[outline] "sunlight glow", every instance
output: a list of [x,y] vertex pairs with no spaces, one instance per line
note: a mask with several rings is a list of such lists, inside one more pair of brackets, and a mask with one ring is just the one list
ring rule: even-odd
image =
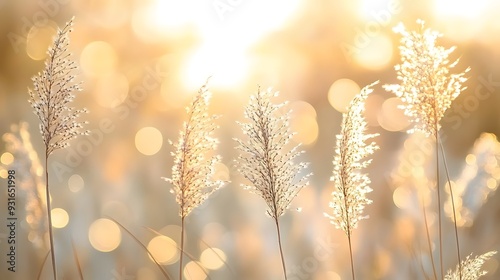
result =
[[393,46],[389,36],[383,34],[379,34],[381,35],[371,38],[369,44],[365,47],[359,49],[359,52],[355,53],[353,57],[357,64],[369,70],[379,70],[387,67],[392,58],[393,54]]
[[[211,82],[213,87],[232,88],[244,81],[249,74],[249,62],[252,49],[260,40],[286,25],[298,9],[301,0],[286,1],[282,0],[269,2],[269,1],[260,0],[251,2],[229,1],[223,5],[216,0],[213,4],[213,13],[203,13],[199,12],[188,19],[181,19],[191,22],[196,34],[200,40],[199,45],[188,55],[186,65],[183,71],[183,82],[188,89],[198,88],[209,76],[213,76]],[[255,19],[255,14],[259,14],[259,20]],[[192,8],[190,13],[196,13]]]
[[387,7],[391,4],[392,0],[364,0],[360,1],[360,6],[359,10],[362,16],[366,19],[373,17],[373,14],[387,9]]
[[477,18],[484,14],[484,12],[487,8],[488,0],[435,0],[435,9],[438,15],[445,16],[456,16],[468,19],[472,19]]
[[164,0],[157,0],[151,7],[152,19],[155,24],[160,28],[171,28],[173,29],[182,27],[188,24],[195,19],[193,15],[195,10],[190,2],[191,1]]
[[242,83],[248,74],[249,70],[249,60],[244,46],[239,46],[224,44],[215,41],[203,45],[192,54],[185,65],[183,73],[183,81],[189,90],[194,90],[204,83],[208,77],[211,77],[210,84],[215,87],[230,88],[238,84]]

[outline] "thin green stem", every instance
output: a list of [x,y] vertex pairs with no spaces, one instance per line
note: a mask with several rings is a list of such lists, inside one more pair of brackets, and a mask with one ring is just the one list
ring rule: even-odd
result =
[[281,239],[280,230],[278,219],[278,217],[275,217],[275,221],[277,230],[278,242],[280,253],[282,264],[284,276],[285,280],[287,280],[286,269],[284,257],[282,249]]
[[51,209],[50,195],[49,188],[49,183],[48,162],[48,147],[47,147],[45,159],[46,191],[46,203],[47,207],[48,225],[49,234],[50,246],[51,257],[53,272],[54,280],[57,280],[56,264],[55,255],[54,242],[52,226]]
[[453,190],[451,184],[448,167],[442,142],[440,142],[440,146],[444,164],[445,168],[446,175],[449,188],[452,206],[453,219],[454,223],[454,228],[456,241],[457,253],[458,262],[459,274],[459,279],[462,280],[462,269],[461,258],[459,241],[458,232],[456,211],[454,199]]

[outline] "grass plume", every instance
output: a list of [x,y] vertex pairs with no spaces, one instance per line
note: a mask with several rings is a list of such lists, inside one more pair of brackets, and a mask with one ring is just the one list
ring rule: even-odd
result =
[[[424,27],[424,22],[419,20],[420,29],[416,31],[407,31],[402,23],[395,28],[395,32],[401,34],[400,47],[399,47],[402,63],[395,66],[397,73],[397,79],[401,82],[398,84],[386,85],[385,89],[399,96],[404,103],[401,107],[414,125],[408,132],[420,131],[436,139],[436,181],[438,212],[438,227],[441,276],[443,276],[443,258],[441,192],[439,185],[439,148],[440,144],[439,131],[441,127],[440,122],[446,111],[465,88],[463,84],[467,79],[465,75],[469,69],[456,73],[452,73],[459,60],[450,61],[449,56],[455,49],[455,47],[447,48],[437,45],[436,40],[443,35],[438,32]],[[456,241],[458,264],[461,265],[460,250],[456,218],[454,218],[455,235]],[[452,199],[453,193],[450,181],[448,184]],[[453,204],[452,208],[455,213],[455,205]]]
[[498,252],[494,251],[491,251],[482,255],[472,258],[472,255],[467,256],[466,259],[462,261],[461,265],[457,265],[454,271],[449,270],[444,279],[445,280],[460,280],[458,279],[467,280],[476,280],[483,276],[488,272],[482,269],[483,264],[494,255]]
[[182,279],[182,272],[184,245],[184,223],[185,217],[189,215],[191,211],[202,203],[215,191],[224,185],[224,181],[213,179],[215,171],[215,165],[219,163],[221,159],[219,155],[213,155],[217,147],[218,140],[212,136],[214,132],[218,127],[214,121],[219,117],[215,115],[210,115],[208,111],[211,94],[208,90],[207,83],[200,88],[189,107],[186,108],[188,116],[187,120],[184,124],[177,142],[172,143],[176,150],[172,154],[174,161],[171,178],[162,178],[173,185],[171,192],[176,195],[176,200],[180,207],[179,214],[181,218],[181,250],[179,274],[179,279]]
[[68,147],[70,141],[78,136],[88,134],[88,131],[83,131],[83,126],[87,123],[78,121],[79,115],[88,111],[85,109],[77,109],[69,106],[73,101],[75,97],[74,93],[82,90],[80,84],[74,81],[76,75],[72,74],[77,67],[75,62],[71,58],[71,53],[69,53],[69,35],[72,30],[73,18],[62,28],[59,28],[52,44],[47,51],[48,56],[45,62],[45,68],[32,78],[33,84],[33,89],[29,89],[29,102],[40,122],[39,128],[45,145],[46,197],[48,222],[51,256],[54,278],[57,279],[56,264],[51,214],[48,165],[48,158],[54,151]]
[[274,104],[270,100],[278,94],[270,90],[262,91],[259,86],[257,93],[251,96],[245,111],[246,122],[239,123],[246,139],[235,139],[238,144],[237,149],[241,152],[237,161],[239,172],[252,184],[244,187],[261,196],[268,206],[267,214],[274,219],[276,225],[280,252],[284,276],[286,280],[286,269],[281,242],[279,219],[289,207],[291,202],[302,188],[308,184],[308,179],[311,174],[303,174],[308,164],[303,162],[296,163],[296,158],[303,153],[298,145],[288,148],[289,143],[294,134],[290,131],[289,126],[290,111],[280,115],[280,111],[287,103]]
[[370,179],[363,171],[371,163],[371,159],[364,159],[375,152],[378,148],[375,142],[368,142],[379,134],[366,134],[367,124],[363,114],[365,108],[364,104],[369,94],[374,90],[370,88],[378,82],[376,82],[364,87],[361,91],[351,102],[347,112],[343,114],[343,118],[341,126],[341,133],[335,138],[337,139],[333,164],[334,167],[331,179],[334,185],[334,189],[330,206],[333,212],[331,214],[324,213],[335,227],[344,231],[348,239],[350,255],[352,278],[355,279],[354,267],[351,238],[353,229],[357,227],[360,220],[367,217],[363,215],[363,211],[366,205],[373,202],[365,196],[373,190],[369,187]]

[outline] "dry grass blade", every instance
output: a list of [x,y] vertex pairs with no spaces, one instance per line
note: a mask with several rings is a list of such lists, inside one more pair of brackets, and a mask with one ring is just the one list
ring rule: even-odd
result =
[[153,255],[141,241],[132,233],[124,226],[120,223],[114,219],[110,217],[107,217],[118,225],[126,232],[146,251],[153,261],[155,263],[162,273],[164,275],[165,279],[171,279],[171,278],[168,274],[155,258]]
[[[395,93],[403,102],[402,108],[405,114],[409,116],[414,125],[408,132],[421,131],[427,135],[435,138],[436,142],[437,191],[438,209],[438,225],[441,277],[443,275],[443,269],[442,228],[441,191],[439,187],[439,131],[441,126],[440,122],[446,111],[465,88],[462,84],[468,79],[464,77],[469,70],[468,68],[462,72],[456,73],[451,73],[459,61],[450,61],[449,56],[456,48],[452,47],[447,49],[436,44],[437,38],[443,36],[438,32],[424,28],[424,22],[419,19],[420,31],[407,31],[402,24],[395,28],[395,32],[402,34],[400,52],[403,62],[395,67],[400,84],[385,85],[386,90]],[[461,266],[457,224],[455,217],[455,231],[458,262]],[[450,192],[453,192],[449,181]]]
[[229,270],[233,277],[234,278],[236,278],[236,275],[233,270],[222,256],[215,250],[214,249],[213,247],[208,244],[202,239],[199,240],[199,241],[209,248],[217,257]]
[[366,218],[362,213],[366,205],[373,202],[365,196],[373,190],[369,187],[370,179],[363,171],[371,163],[371,159],[364,159],[373,153],[378,147],[375,142],[367,142],[379,134],[366,134],[367,124],[363,114],[365,100],[372,91],[371,87],[379,82],[375,82],[363,88],[359,94],[351,101],[347,113],[344,113],[340,133],[337,137],[337,141],[335,151],[336,154],[333,163],[334,168],[331,180],[334,184],[334,189],[330,206],[333,212],[331,215],[326,213],[325,214],[338,229],[342,229],[346,234],[348,238],[350,252],[352,277],[355,279],[351,240],[352,230],[356,228],[360,220]]
[[281,115],[279,111],[286,103],[273,104],[270,99],[278,94],[269,90],[263,91],[259,88],[256,95],[251,96],[250,101],[245,110],[245,116],[248,122],[239,123],[246,138],[245,140],[235,139],[238,144],[237,149],[241,151],[237,161],[239,172],[252,184],[244,186],[262,197],[268,206],[267,214],[274,219],[277,228],[278,240],[284,275],[286,280],[286,269],[282,251],[280,230],[278,218],[284,214],[300,190],[308,184],[308,179],[312,174],[303,174],[308,164],[303,162],[296,163],[296,158],[304,152],[299,150],[299,145],[289,148],[288,144],[294,133],[290,133],[289,124],[290,112]]
[[78,121],[79,115],[88,111],[84,109],[77,110],[73,107],[68,106],[74,101],[74,92],[81,91],[80,84],[73,81],[75,77],[72,73],[77,67],[75,62],[71,59],[71,55],[68,51],[69,45],[69,33],[72,31],[73,17],[63,28],[58,30],[52,45],[48,50],[48,57],[46,61],[44,70],[33,77],[33,90],[29,89],[29,102],[40,122],[39,126],[43,141],[45,145],[45,157],[46,197],[51,257],[54,277],[55,280],[57,279],[56,263],[52,225],[49,184],[48,161],[49,156],[56,150],[65,148],[69,146],[69,141],[80,135],[86,135],[89,131],[82,131],[85,122]]
[[36,279],[39,280],[40,280],[42,272],[43,272],[43,269],[48,258],[50,254],[50,249],[46,254],[42,262],[42,264],[40,268]]
[[[195,257],[187,252],[183,251],[180,246],[176,246],[180,253],[182,254],[186,254],[190,260],[194,262],[205,274],[207,278],[207,279],[211,279],[205,268],[197,261],[195,261],[196,259]],[[144,227],[148,230],[154,234],[158,236],[165,236],[165,235],[149,227]]]
[[[172,153],[174,160],[171,178],[162,178],[173,185],[171,192],[176,195],[176,200],[180,207],[179,214],[181,218],[181,251],[183,251],[184,245],[184,229],[185,217],[189,215],[191,211],[202,203],[215,191],[224,185],[224,181],[213,179],[215,172],[215,165],[219,163],[221,159],[220,156],[213,155],[217,147],[218,141],[213,135],[214,131],[219,127],[214,123],[218,116],[210,115],[208,111],[211,95],[206,84],[202,86],[193,100],[190,107],[186,108],[188,115],[188,119],[184,124],[180,134],[179,140],[174,144],[176,151]],[[179,278],[182,279],[183,254],[181,254],[179,269]]]
[[77,267],[79,278],[82,280],[84,279],[83,276],[81,265],[79,260],[75,246],[73,239],[71,239],[71,242],[73,254]]

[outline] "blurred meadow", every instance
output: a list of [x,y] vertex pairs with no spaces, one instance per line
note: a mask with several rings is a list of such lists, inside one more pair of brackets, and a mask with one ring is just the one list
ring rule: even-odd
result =
[[[353,97],[366,85],[378,80],[366,102],[364,115],[368,124],[368,132],[381,134],[374,140],[380,147],[367,170],[373,192],[366,195],[373,201],[363,212],[368,216],[352,234],[356,279],[433,279],[422,208],[426,209],[435,262],[438,253],[437,224],[435,141],[420,134],[406,134],[411,122],[399,107],[401,100],[381,86],[397,82],[394,66],[402,61],[398,50],[400,36],[391,30],[401,21],[410,30],[417,29],[416,19],[424,20],[427,27],[444,34],[437,42],[447,48],[457,46],[450,60],[460,59],[455,69],[462,71],[469,67],[465,91],[454,101],[442,120],[441,138],[455,197],[461,258],[500,249],[500,165],[500,22],[498,1],[436,0],[359,0],[351,1],[303,0],[275,1],[215,0],[204,1],[136,0],[0,0],[0,125],[0,185],[0,224],[7,222],[7,169],[17,170],[17,272],[7,271],[7,226],[0,227],[0,279],[36,279],[41,269],[41,279],[52,279],[50,256],[43,265],[49,247],[45,207],[43,145],[34,111],[27,100],[32,77],[41,71],[56,30],[75,16],[69,47],[78,65],[75,81],[82,81],[83,91],[75,95],[74,107],[86,107],[90,113],[83,116],[90,134],[73,140],[67,149],[55,151],[49,162],[53,222],[58,274],[61,279],[79,279],[75,252],[85,279],[155,280],[165,278],[142,247],[112,220],[120,222],[142,242],[175,280],[178,272],[180,232],[179,207],[168,183],[160,178],[172,176],[174,146],[187,115],[185,108],[206,80],[212,96],[209,113],[220,115],[214,135],[219,141],[217,151],[223,159],[216,166],[215,179],[229,181],[186,217],[184,279],[284,279],[274,221],[266,215],[265,201],[240,186],[248,183],[234,166],[239,153],[235,139],[244,136],[236,121],[244,121],[244,108],[259,86],[279,91],[278,102],[288,101],[287,109],[292,109],[290,129],[297,133],[291,140],[306,152],[299,159],[310,163],[306,171],[314,173],[280,220],[283,250],[288,279],[352,279],[346,234],[335,228],[323,214],[330,211],[335,135],[339,133],[342,116]],[[449,192],[443,192],[443,258],[445,271],[456,268],[457,260]],[[496,255],[485,263],[486,279],[500,279],[500,257]],[[440,165],[440,187],[447,191],[444,165]]]

